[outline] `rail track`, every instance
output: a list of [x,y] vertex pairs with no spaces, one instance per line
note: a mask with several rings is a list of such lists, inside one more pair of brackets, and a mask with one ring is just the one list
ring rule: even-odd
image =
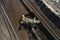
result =
[[[37,5],[36,3],[35,4],[33,0],[18,0],[21,1],[22,4],[28,12],[26,13],[31,14],[31,13],[35,15],[35,17],[37,17],[41,21],[41,24],[39,26],[37,26],[38,28],[37,29],[39,29],[39,31],[37,33],[35,33],[35,30],[32,30],[32,33],[31,34],[33,34],[33,36],[31,36],[33,38],[34,35],[38,40],[47,40],[45,39],[46,36],[49,39],[48,37],[52,38],[50,40],[56,39],[55,40],[60,40],[60,30],[57,28],[57,26],[51,22],[51,20],[48,19],[48,17],[46,15],[44,15],[44,12],[41,11],[41,9]],[[28,40],[28,37],[25,37],[26,35],[24,33],[26,33],[26,32],[24,32],[26,30],[22,31],[22,33],[21,32],[20,33],[19,32],[16,34],[16,32],[15,32],[17,27],[16,27],[16,24],[15,27],[12,26],[12,23],[10,21],[11,16],[9,16],[10,18],[8,18],[8,15],[10,15],[8,13],[5,12],[4,7],[1,5],[0,9],[1,8],[1,11],[3,16],[3,15],[6,22],[8,22],[7,24],[11,27],[8,27],[9,31],[10,31],[10,35],[11,35],[12,40],[19,40],[19,37],[21,40],[25,40],[27,38],[27,40]],[[16,4],[16,5],[13,6],[17,6],[14,8],[15,11],[17,11],[17,14],[19,11],[15,10],[21,6],[17,7],[19,3]],[[20,16],[21,14],[18,17],[16,16],[16,19],[19,19]],[[15,16],[13,17],[12,22]],[[24,34],[24,35],[21,36],[21,34]],[[29,34],[30,32],[27,34],[29,36]],[[41,25],[44,25],[44,26],[41,26]],[[23,39],[23,36],[24,36],[24,39]],[[27,31],[30,30],[28,29]],[[15,14],[12,12],[13,14]],[[31,25],[33,27],[33,25]],[[14,28],[16,29],[14,30]],[[41,32],[43,32],[42,34]],[[33,40],[32,38],[31,40]],[[8,14],[8,15],[5,14]],[[16,22],[18,24],[18,23]],[[27,25],[29,25],[27,24]],[[47,35],[48,34],[48,36]],[[17,36],[17,35],[19,35]],[[18,37],[18,36],[20,36]],[[42,38],[41,37],[42,36]],[[13,0],[14,1],[14,0]],[[17,7],[17,8],[16,8]],[[7,20],[7,21],[6,20]],[[16,21],[16,20],[15,20]],[[40,35],[40,36],[39,36]],[[44,36],[44,37],[43,37]],[[20,38],[21,37],[21,38]],[[44,38],[44,39],[43,39]]]
[[2,15],[7,26],[7,29],[9,33],[10,37],[11,40],[18,40],[18,38],[12,25],[8,17],[4,8],[2,4],[0,4],[0,11]]
[[30,0],[21,0],[27,7],[28,9],[36,15],[38,19],[40,19],[42,23],[44,26],[55,39],[55,40],[59,40],[60,38],[60,31],[59,33],[60,30],[55,27],[57,26],[53,24],[44,14],[36,4],[35,4]]

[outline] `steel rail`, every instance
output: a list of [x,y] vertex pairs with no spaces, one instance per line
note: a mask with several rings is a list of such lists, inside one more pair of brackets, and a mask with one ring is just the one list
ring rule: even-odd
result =
[[7,29],[12,31],[10,31],[11,34],[11,32],[13,33],[9,36],[12,36],[13,34],[13,36],[12,40],[18,40],[17,34],[16,33],[12,25],[11,21],[10,21],[8,16],[2,4],[0,2],[0,7],[1,5],[0,9],[4,18],[5,19],[6,19],[10,27]]
[[[44,14],[37,5],[36,5],[30,1],[28,0],[22,0],[25,4],[30,10],[31,11],[39,18],[37,19],[40,19],[42,23],[45,27],[51,34],[56,40],[59,40],[60,38],[60,33],[59,35],[60,32],[56,30],[58,29],[55,27],[58,27],[54,25]],[[58,34],[58,32],[59,32],[59,33]]]

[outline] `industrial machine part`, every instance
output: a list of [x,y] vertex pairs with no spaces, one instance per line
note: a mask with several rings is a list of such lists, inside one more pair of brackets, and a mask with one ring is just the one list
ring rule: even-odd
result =
[[59,18],[60,16],[60,0],[40,0],[43,1],[46,6],[53,12],[55,13],[53,14],[56,14]]
[[[34,18],[36,16],[32,17],[33,16],[28,14],[27,16],[26,15],[25,16],[24,15],[21,17],[21,20],[20,20],[20,25],[18,29],[18,31],[21,31],[22,29],[25,29],[27,32],[29,37],[29,40],[51,40],[51,39],[55,39],[50,35],[49,32],[45,30],[45,28],[42,28],[44,26],[40,25],[41,24],[39,19],[39,23],[34,23],[34,21],[33,22],[29,22],[29,20],[34,20],[30,18]],[[26,20],[26,18],[29,19],[29,20]],[[46,33],[45,32],[48,32],[48,34]],[[40,30],[41,28],[42,30]],[[44,30],[46,31],[44,32]],[[31,17],[28,17],[31,16]],[[24,18],[24,21],[23,18]],[[38,19],[35,19],[38,20]],[[49,39],[49,38],[51,38]],[[24,17],[23,17],[24,16]],[[49,35],[48,34],[49,34]]]

